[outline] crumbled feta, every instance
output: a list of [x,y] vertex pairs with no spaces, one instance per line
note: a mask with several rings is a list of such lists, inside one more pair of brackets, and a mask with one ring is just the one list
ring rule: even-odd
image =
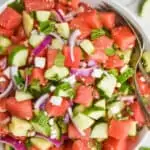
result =
[[50,88],[50,91],[53,92],[55,91],[56,87],[52,85]]
[[63,98],[62,100],[62,97],[56,96],[52,96],[50,100],[50,101],[52,104],[53,105],[60,106],[62,102]]
[[46,59],[43,57],[35,57],[34,61],[35,67],[44,68],[46,63]]
[[128,69],[128,65],[123,66],[120,70],[121,75],[123,73]]
[[3,77],[0,77],[0,82],[5,82],[7,80]]
[[54,125],[54,118],[51,118],[49,121],[49,125],[52,125],[50,126]]
[[28,137],[32,137],[36,135],[36,132],[34,131],[29,131],[27,135]]
[[92,77],[98,78],[102,78],[101,77],[103,73],[104,72],[100,69],[94,69],[92,73]]
[[64,79],[64,80],[62,81],[67,82],[72,86],[76,83],[76,79],[75,75],[73,75],[69,77]]
[[140,81],[145,82],[146,82],[145,78],[144,77],[140,77]]
[[10,67],[9,67],[7,68],[3,71],[3,73],[8,79],[10,79]]

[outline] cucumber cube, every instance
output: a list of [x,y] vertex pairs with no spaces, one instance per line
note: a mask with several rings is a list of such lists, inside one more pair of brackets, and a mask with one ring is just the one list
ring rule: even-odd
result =
[[83,114],[84,113],[81,113],[77,114],[74,118],[73,116],[73,121],[79,129],[83,131],[84,130],[90,127],[94,124],[94,120],[89,117],[88,116]]

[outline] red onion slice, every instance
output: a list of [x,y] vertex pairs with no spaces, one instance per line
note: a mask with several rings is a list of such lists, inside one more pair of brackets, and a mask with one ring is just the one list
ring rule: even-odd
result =
[[51,32],[50,35],[62,42],[64,44],[65,43],[63,39],[57,34],[53,32]]
[[76,124],[73,119],[73,114],[71,106],[69,109],[68,107],[68,113],[71,120],[73,124],[77,130],[82,136],[86,136],[84,132],[85,131],[80,130]]
[[5,57],[1,59],[0,60],[0,69],[3,70],[7,67],[7,58]]
[[92,60],[91,59],[88,63],[88,67],[96,67],[97,65],[96,61]]
[[124,102],[128,102],[130,105],[130,103],[134,103],[135,96],[133,95],[129,95],[131,96],[120,96],[118,99]]
[[37,55],[43,50],[50,44],[51,44],[52,40],[52,36],[48,35],[48,37],[47,35],[43,41],[42,41],[40,45],[33,50],[32,54],[35,56]]
[[76,76],[85,76],[86,77],[91,76],[92,72],[93,72],[93,68],[78,68],[80,69],[76,68],[71,68],[71,74],[75,75]]
[[55,20],[61,23],[66,21],[65,20],[62,14],[57,10],[58,11],[54,10],[52,12],[56,17],[57,20]]
[[8,136],[4,136],[6,137],[0,137],[0,142],[6,144],[10,145],[16,150],[26,150],[26,148],[24,144],[20,141],[17,140],[12,137]]
[[10,81],[9,85],[8,86],[4,92],[0,94],[0,98],[4,98],[8,96],[11,92],[13,88],[13,81]]
[[70,53],[72,62],[76,61],[75,60],[74,55],[74,47],[76,43],[77,38],[81,35],[81,34],[80,30],[76,29],[71,35],[69,41]]
[[36,109],[40,109],[40,107],[44,102],[45,104],[45,101],[49,98],[49,94],[45,94],[39,98],[35,103],[34,108]]

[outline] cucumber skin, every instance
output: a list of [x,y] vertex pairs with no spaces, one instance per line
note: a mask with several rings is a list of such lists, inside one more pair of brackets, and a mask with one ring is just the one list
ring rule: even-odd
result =
[[14,48],[10,54],[8,58],[8,63],[9,65],[13,65],[13,60],[15,56],[18,52],[24,50],[28,50],[23,46],[19,46],[15,48]]
[[[141,3],[139,4],[138,12],[139,16],[143,17],[144,7],[145,7],[145,5],[148,5],[147,3],[150,3],[150,0],[142,0]],[[149,5],[150,5],[150,4]]]

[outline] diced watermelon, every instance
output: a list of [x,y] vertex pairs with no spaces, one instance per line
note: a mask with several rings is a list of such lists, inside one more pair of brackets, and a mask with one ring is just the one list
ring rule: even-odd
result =
[[92,11],[81,13],[80,13],[78,17],[82,19],[83,19],[84,23],[88,25],[91,29],[100,28],[102,27],[102,25],[99,19],[99,17],[96,10],[92,10]]
[[100,19],[101,21],[104,26],[105,27],[109,29],[110,29],[114,28],[116,19],[116,14],[113,12],[101,12],[99,13]]
[[33,67],[31,76],[30,81],[32,82],[34,80],[39,80],[41,85],[45,85],[47,83],[45,78],[44,77],[44,70],[39,68],[34,68]]
[[6,112],[7,111],[6,106],[6,99],[4,98],[5,99],[0,99],[0,112]]
[[53,66],[54,64],[54,62],[58,52],[58,50],[47,50],[47,68],[49,68]]
[[119,140],[124,139],[127,137],[131,126],[131,120],[116,120],[112,119],[110,123],[109,130],[109,136]]
[[31,150],[39,150],[37,147],[33,146],[32,146],[28,149]]
[[83,140],[77,140],[73,143],[72,150],[90,150],[90,148],[88,148],[88,142]]
[[97,62],[98,63],[106,63],[107,59],[108,61],[108,57],[105,53],[104,50],[97,50],[93,53],[95,54],[90,55],[88,58],[88,60],[93,60]]
[[69,124],[68,129],[68,135],[70,139],[83,139],[88,140],[90,136],[91,130],[90,128],[89,128],[84,131],[85,135],[86,136],[82,136],[74,126],[73,124]]
[[109,139],[105,140],[103,144],[103,150],[127,150],[127,143],[126,139],[118,140],[114,138],[109,137]]
[[95,78],[91,77],[92,76],[87,77],[83,76],[78,76],[77,79],[80,83],[81,82],[87,86],[89,85],[93,85],[95,82]]
[[0,93],[3,93],[6,89],[8,87],[9,81],[3,74],[1,77],[0,75],[0,79],[2,77],[4,80],[5,78],[5,81],[1,81],[0,84]]
[[54,0],[24,0],[25,8],[27,11],[32,12],[30,11],[43,10],[49,10],[50,11],[53,7],[54,9],[55,2],[54,4]]
[[138,102],[137,101],[132,104],[130,105],[132,106],[130,106],[133,113],[133,117],[135,120],[136,121],[141,125],[143,125],[145,123],[145,119],[142,111]]
[[0,14],[0,26],[4,28],[10,30],[8,29],[13,29],[17,28],[20,24],[21,22],[21,18],[22,18],[20,14],[13,9],[8,7]]
[[64,116],[67,111],[68,107],[69,109],[69,104],[68,100],[64,99],[63,100],[60,106],[56,106],[51,103],[52,102],[47,102],[46,106],[46,110],[49,116],[54,117],[59,117]]
[[76,97],[74,100],[75,103],[81,104],[87,107],[88,107],[92,104],[93,98],[93,88],[89,86],[86,86],[83,85],[79,86],[77,90]]
[[29,120],[32,119],[33,115],[32,108],[32,104],[31,100],[21,101],[23,102],[17,102],[15,98],[13,97],[9,97],[6,102],[6,107],[9,113],[12,115],[20,118]]
[[67,67],[71,67],[78,68],[80,64],[80,61],[82,57],[82,53],[80,48],[79,47],[75,47],[74,50],[74,61],[71,60],[70,48],[67,46],[65,46],[63,50],[63,51],[65,58],[65,66]]
[[9,132],[8,128],[6,127],[8,126],[3,127],[5,126],[0,126],[0,135],[1,137],[6,136]]
[[[6,126],[4,125],[8,124],[10,118],[8,113],[6,112],[0,112],[0,125],[2,126]],[[8,119],[8,120],[7,121],[7,119]]]
[[110,69],[116,68],[120,68],[124,66],[124,64],[123,59],[122,61],[118,55],[113,55],[115,56],[110,56],[104,65],[105,68]]
[[11,37],[13,34],[13,30],[3,29],[5,28],[0,27],[0,35],[8,37]]
[[80,0],[70,0],[72,1],[64,0],[59,0],[59,2],[65,5],[71,6],[72,8],[77,9],[79,4]]
[[135,46],[136,38],[135,36],[130,29],[126,26],[119,26],[121,27],[117,27],[113,29],[112,30],[112,37],[117,45],[122,49],[120,50],[125,50],[133,48]]
[[108,37],[106,36],[101,36],[101,37],[93,41],[94,47],[95,45],[96,50],[104,50],[108,48],[112,47],[114,41]]

